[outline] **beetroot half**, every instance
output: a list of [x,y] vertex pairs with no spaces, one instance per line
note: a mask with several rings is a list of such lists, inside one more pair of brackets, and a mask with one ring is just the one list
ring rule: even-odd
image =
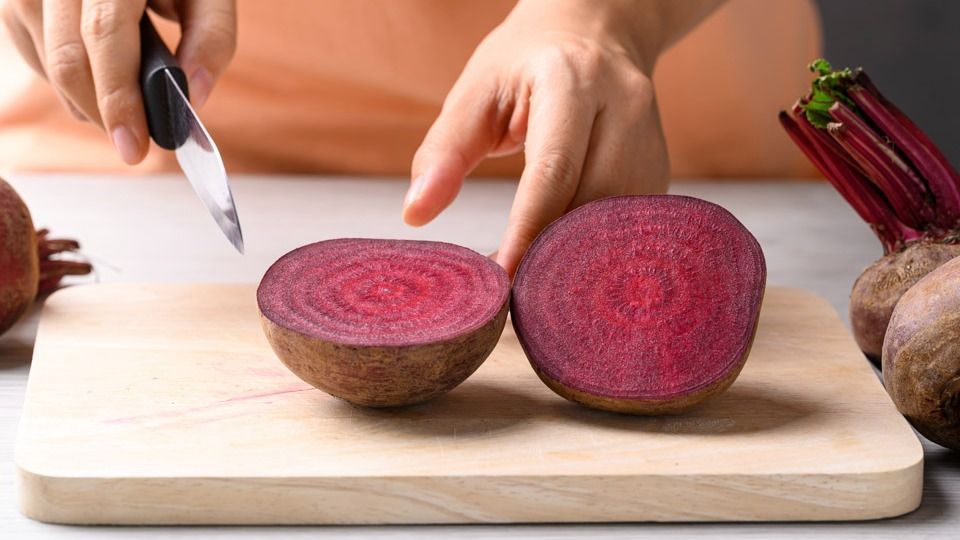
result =
[[457,386],[479,367],[496,345],[504,327],[509,303],[509,279],[503,269],[486,257],[463,247],[439,242],[365,239],[337,239],[306,245],[285,255],[269,268],[256,291],[262,325],[271,346],[283,363],[303,380],[332,395],[358,405],[380,407],[408,405],[425,401]]
[[511,303],[512,321],[527,357],[542,380],[559,395],[589,407],[633,414],[679,413],[730,386],[746,361],[756,330],[766,279],[765,261],[758,242],[743,225],[726,210],[714,204],[687,196],[616,196],[582,206],[550,225],[533,243],[517,270]]

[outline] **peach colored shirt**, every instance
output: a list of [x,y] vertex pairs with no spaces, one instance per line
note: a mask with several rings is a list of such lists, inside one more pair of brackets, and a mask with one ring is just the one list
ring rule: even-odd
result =
[[[515,0],[286,0],[277,2],[239,0],[238,51],[200,114],[221,150],[229,172],[329,173],[406,175],[418,144],[439,111],[443,99],[478,42],[505,17]],[[661,57],[654,78],[675,176],[801,176],[813,173],[779,128],[775,112],[789,105],[807,88],[809,77],[803,66],[819,54],[820,38],[817,14],[810,0],[731,0]],[[145,172],[175,170],[172,154],[152,149],[145,163],[133,168],[123,165],[104,134],[90,124],[79,123],[62,108],[44,80],[29,73],[4,34],[0,48],[0,70],[7,80],[0,90],[0,171]],[[476,175],[518,176],[522,168],[522,155],[484,161]],[[175,28],[169,25],[161,29],[168,39],[176,36]]]

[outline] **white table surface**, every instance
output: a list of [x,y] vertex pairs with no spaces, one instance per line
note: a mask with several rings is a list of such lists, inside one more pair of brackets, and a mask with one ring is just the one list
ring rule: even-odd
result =
[[[420,229],[405,228],[398,215],[406,183],[392,179],[237,177],[232,183],[245,234],[247,253],[243,257],[234,252],[181,177],[122,178],[22,175],[8,178],[31,208],[36,226],[49,226],[55,234],[78,238],[97,267],[100,282],[135,281],[256,282],[270,263],[291,248],[325,238],[352,236],[435,239],[458,243],[486,253],[495,250],[504,227],[515,183],[499,181],[472,181],[465,186],[458,201],[437,222]],[[684,538],[709,534],[734,538],[766,538],[797,535],[836,538],[960,538],[960,457],[925,441],[926,467],[923,505],[912,514],[896,519],[865,523],[529,525],[507,526],[291,527],[116,528],[52,526],[31,521],[18,513],[13,461],[13,451],[36,329],[37,309],[0,339],[0,538],[93,538],[126,537],[260,538],[274,536],[288,538],[528,538]],[[826,297],[845,317],[849,288],[859,271],[880,254],[879,244],[827,184],[787,181],[743,182],[677,182],[672,191],[712,200],[727,207],[756,234],[766,254],[770,284],[808,288]]]

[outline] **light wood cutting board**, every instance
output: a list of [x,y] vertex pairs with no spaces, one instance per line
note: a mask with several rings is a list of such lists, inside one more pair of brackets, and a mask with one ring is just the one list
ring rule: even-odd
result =
[[275,358],[260,330],[253,285],[169,285],[116,284],[73,287],[55,294],[46,304],[39,329],[16,452],[22,511],[43,521],[75,523],[163,524],[393,523],[791,520],[857,520],[899,515],[918,507],[921,494],[923,452],[917,439],[895,408],[828,303],[801,290],[768,289],[754,349],[741,375],[727,393],[680,417],[638,418],[587,410],[561,399],[540,383],[527,363],[509,323],[498,348],[477,373],[457,389],[430,403],[402,410],[363,410],[332,398],[295,378]]

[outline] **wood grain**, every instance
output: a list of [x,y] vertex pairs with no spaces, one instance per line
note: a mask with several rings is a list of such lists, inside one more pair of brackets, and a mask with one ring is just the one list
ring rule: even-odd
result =
[[32,518],[51,522],[155,524],[220,523],[411,523],[620,521],[835,520],[870,519],[904,514],[919,505],[922,480],[922,448],[827,303],[801,290],[768,289],[755,346],[740,377],[725,394],[681,417],[639,418],[587,410],[561,399],[540,383],[524,357],[509,326],[490,359],[463,385],[433,402],[397,411],[364,410],[334,399],[300,381],[279,363],[260,331],[252,285],[162,285],[118,284],[74,287],[49,298],[41,320],[16,451],[22,511]]

